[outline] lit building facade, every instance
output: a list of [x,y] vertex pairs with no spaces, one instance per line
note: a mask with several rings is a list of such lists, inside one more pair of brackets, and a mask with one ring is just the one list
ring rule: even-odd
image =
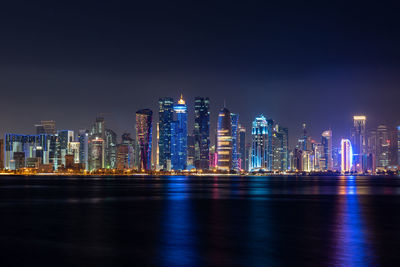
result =
[[268,161],[269,157],[268,152],[268,144],[269,138],[268,127],[268,123],[266,119],[263,115],[258,115],[253,122],[252,129],[252,138],[251,161],[251,170],[264,169],[268,169]]
[[240,171],[239,153],[238,148],[238,141],[239,143],[238,137],[239,119],[239,115],[234,113],[231,113],[231,121],[232,141],[232,169],[236,171]]
[[232,168],[232,133],[231,114],[229,110],[225,108],[220,110],[218,115],[217,136],[217,154],[218,170],[225,171],[230,171]]
[[382,170],[386,170],[389,165],[390,142],[390,140],[388,128],[386,125],[381,125],[377,127],[376,135],[377,133],[376,140],[376,165],[377,169]]
[[333,170],[333,166],[332,147],[332,132],[331,130],[327,130],[322,133],[322,139],[321,143],[323,148],[323,157],[325,160],[325,165],[320,169],[325,170]]
[[353,149],[354,155],[354,166],[356,172],[363,172],[367,170],[366,158],[367,154],[367,148],[366,125],[366,116],[353,116],[353,126],[351,134],[351,141]]
[[104,156],[104,141],[101,137],[96,137],[89,140],[89,145],[88,143],[89,151],[89,171],[95,171],[103,168]]
[[136,132],[137,152],[138,158],[137,162],[137,166],[138,170],[145,171],[151,170],[151,164],[152,142],[152,118],[153,112],[149,109],[143,109],[136,112]]
[[210,102],[209,98],[195,97],[195,114],[193,135],[194,135],[195,156],[194,161],[196,169],[205,170],[209,169],[210,165],[209,153],[210,145],[210,112],[209,110],[210,106]]
[[397,132],[397,160],[398,160],[397,164],[400,168],[400,126],[397,126],[396,130],[397,128],[396,134]]
[[341,142],[341,170],[343,173],[347,172],[351,172],[353,169],[353,151],[351,141],[347,139],[342,139]]
[[171,166],[173,170],[185,170],[187,167],[187,107],[184,101],[182,95],[178,103],[174,106],[174,110],[176,114],[176,121],[173,122],[171,128],[172,145],[171,148]]
[[114,169],[116,168],[117,146],[117,134],[113,131],[110,129],[106,129],[105,132],[105,150],[104,148],[105,154],[105,168],[110,169]]
[[171,125],[173,121],[174,111],[174,104],[173,99],[169,97],[159,98],[159,128],[158,149],[159,153],[158,162],[161,169],[167,170],[167,166],[170,165],[171,157]]
[[246,129],[244,126],[240,125],[239,127],[238,134],[238,144],[239,164],[239,168],[242,170],[248,171],[248,159],[246,151]]
[[89,152],[88,144],[89,138],[89,131],[85,130],[79,130],[78,139],[79,145],[80,143],[79,150],[79,163],[84,164],[86,170],[90,169],[89,168],[88,162]]

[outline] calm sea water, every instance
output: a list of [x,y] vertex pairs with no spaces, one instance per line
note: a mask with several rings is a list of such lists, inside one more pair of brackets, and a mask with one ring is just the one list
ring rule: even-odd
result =
[[0,266],[44,266],[106,266],[117,265],[140,266],[229,266],[233,265],[258,266],[400,266],[400,177],[180,177],[175,177],[95,178],[26,177],[0,177]]

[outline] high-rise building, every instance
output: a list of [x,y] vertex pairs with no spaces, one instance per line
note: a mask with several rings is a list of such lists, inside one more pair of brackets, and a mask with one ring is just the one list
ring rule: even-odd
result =
[[322,133],[322,139],[321,143],[323,148],[323,156],[325,160],[325,166],[322,166],[322,170],[333,170],[333,166],[332,149],[332,132],[331,130],[327,130]]
[[89,131],[85,130],[79,130],[78,139],[79,145],[80,143],[79,150],[79,163],[84,164],[86,170],[90,169],[89,168],[88,160],[89,156],[89,150],[88,146],[89,136]]
[[137,163],[138,170],[145,171],[151,170],[151,164],[152,142],[152,118],[153,112],[149,109],[144,109],[136,111],[136,131],[137,153],[138,158]]
[[97,138],[97,140],[100,139],[103,141],[101,163],[101,168],[105,168],[105,143],[104,145],[105,137],[105,121],[103,117],[96,117],[96,119],[94,123],[92,124],[90,134],[89,139],[92,140]]
[[68,153],[69,143],[74,141],[74,132],[70,130],[60,130],[59,132],[58,130],[58,135],[60,147],[61,157],[61,164],[65,166],[66,162],[65,161],[65,157]]
[[241,170],[249,171],[248,170],[248,158],[246,152],[246,130],[244,126],[240,125],[239,124],[238,137],[238,144],[239,162],[239,166]]
[[273,157],[272,158],[273,163],[272,164],[272,170],[279,171],[287,171],[288,169],[288,128],[282,127],[280,125],[276,124],[273,129],[272,138],[272,147],[271,145]]
[[195,139],[193,135],[188,135],[187,144],[187,160],[188,170],[190,166],[190,169],[194,168],[195,150]]
[[343,173],[352,171],[353,169],[353,151],[351,141],[347,139],[342,139],[341,142],[341,170]]
[[[43,131],[41,130],[42,128],[44,132],[39,133],[42,134],[56,134],[56,128],[55,121],[51,120],[46,120],[48,121],[41,121],[40,126],[41,126],[39,131]],[[38,132],[38,127],[37,130]]]
[[[74,157],[73,158],[74,163],[80,163],[80,144],[79,140],[78,142],[72,141],[74,142],[69,142],[68,147],[68,151],[66,155],[70,155]],[[67,158],[66,156],[65,159]],[[65,166],[67,166],[66,164]]]
[[377,129],[377,135],[376,160],[377,158],[376,165],[377,169],[384,170],[389,166],[390,141],[390,139],[388,129],[386,125],[379,125]]
[[209,157],[210,139],[210,131],[209,133],[210,126],[209,115],[210,117],[209,105],[210,107],[210,102],[209,98],[197,97],[195,99],[195,113],[194,128],[193,133],[195,140],[195,167],[198,169],[202,169],[204,170],[209,169],[210,165]]
[[128,168],[131,169],[136,168],[134,167],[138,165],[137,162],[137,157],[135,157],[136,153],[136,143],[134,139],[132,138],[131,137],[129,133],[126,133],[122,134],[122,140],[121,144],[124,145],[126,145],[128,148]]
[[238,143],[239,142],[238,137],[239,119],[239,115],[234,113],[231,113],[231,120],[232,140],[232,169],[236,171],[240,171]]
[[176,105],[174,105],[174,110],[176,114],[176,121],[173,122],[171,128],[172,143],[171,152],[171,164],[172,169],[177,170],[185,170],[187,167],[187,107],[183,99],[182,94],[180,99]]
[[366,127],[366,116],[353,116],[353,126],[351,134],[351,143],[353,148],[354,158],[354,162],[353,162],[356,172],[365,172],[367,169],[367,163],[366,165],[367,157],[367,150]]
[[169,97],[159,98],[159,136],[158,140],[159,152],[159,157],[158,161],[161,168],[167,170],[168,161],[171,162],[171,124],[173,120],[174,110],[174,104],[173,99]]
[[114,169],[116,168],[117,148],[117,134],[113,131],[110,129],[106,129],[105,132],[105,144],[104,142],[105,148],[105,168],[110,169]]
[[4,139],[0,139],[0,169],[4,169]]
[[119,170],[130,169],[134,168],[135,164],[134,159],[135,152],[134,154],[134,141],[130,136],[130,134],[126,133],[122,135],[122,140],[121,144],[117,145],[117,157],[116,168]]
[[218,169],[222,171],[230,171],[232,168],[232,128],[230,111],[225,108],[220,110],[218,117],[217,134],[217,149],[218,165]]
[[95,138],[91,138],[89,141],[88,145],[89,149],[89,171],[93,171],[104,168],[103,167],[104,157],[104,140],[101,138],[96,136]]
[[398,162],[397,164],[400,168],[400,126],[397,126],[397,152],[398,158],[397,156]]
[[311,139],[308,135],[306,127],[306,123],[303,123],[302,126],[302,136],[298,139],[298,143],[297,148],[303,151],[310,151],[312,150],[311,145]]
[[252,129],[252,139],[251,162],[251,170],[264,169],[268,169],[268,162],[269,158],[268,151],[268,143],[269,139],[268,132],[268,123],[266,119],[263,115],[258,115],[253,122]]

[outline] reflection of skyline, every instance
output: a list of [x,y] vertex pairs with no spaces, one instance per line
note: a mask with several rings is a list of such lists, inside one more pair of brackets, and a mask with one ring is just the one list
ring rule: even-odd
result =
[[[342,176],[339,181],[338,195],[336,214],[336,226],[334,230],[335,245],[334,260],[336,265],[343,266],[368,266],[373,265],[373,257],[374,255],[368,241],[368,236],[369,230],[366,222],[363,219],[367,217],[362,215],[362,205],[360,205],[360,199],[355,176],[346,177]],[[366,192],[361,192],[362,194]]]
[[198,264],[198,258],[196,250],[196,235],[193,214],[193,209],[191,202],[189,190],[190,184],[186,181],[184,177],[174,177],[173,179],[166,181],[165,186],[166,192],[165,208],[161,224],[162,230],[161,235],[160,260],[162,266],[194,266]]

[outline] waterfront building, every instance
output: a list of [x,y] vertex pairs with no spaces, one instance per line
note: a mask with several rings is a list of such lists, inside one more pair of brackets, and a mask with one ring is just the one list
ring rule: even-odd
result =
[[0,169],[4,169],[4,139],[0,139]]
[[246,130],[244,126],[240,125],[239,124],[238,137],[238,154],[239,166],[240,170],[243,170],[248,171],[248,158],[246,152]]
[[264,169],[268,169],[268,162],[269,158],[268,151],[268,144],[269,138],[268,129],[269,129],[267,120],[263,115],[259,115],[254,119],[252,126],[252,138],[251,161],[251,170]]
[[80,143],[79,141],[75,141],[73,142],[69,142],[68,147],[68,151],[67,155],[69,155],[73,157],[74,164],[75,163],[80,163]]
[[158,159],[159,165],[162,169],[167,170],[168,161],[171,162],[171,124],[173,120],[174,110],[174,104],[173,99],[169,97],[159,98],[159,121],[158,125],[159,129],[158,145],[159,155]]
[[195,97],[195,114],[193,136],[194,134],[195,158],[194,160],[196,169],[205,170],[209,169],[210,165],[209,153],[210,145],[210,131],[209,133],[210,125],[210,112],[209,110],[210,106],[210,102],[209,98]]
[[220,110],[218,117],[217,134],[217,152],[218,170],[225,171],[230,171],[232,168],[232,128],[230,111],[226,107]]
[[126,133],[122,134],[122,140],[121,144],[127,146],[128,150],[128,168],[131,169],[135,168],[136,165],[137,167],[137,157],[135,157],[136,153],[136,143],[129,133]]
[[327,130],[322,133],[322,139],[321,143],[323,148],[323,153],[322,158],[323,156],[325,164],[324,166],[320,166],[322,167],[321,170],[333,170],[333,166],[332,149],[332,132],[331,130]]
[[376,132],[377,133],[376,144],[376,156],[377,160],[376,162],[376,166],[378,170],[384,170],[388,168],[389,164],[390,142],[388,127],[385,125],[379,125]]
[[117,135],[114,131],[110,129],[106,129],[105,132],[105,144],[104,142],[105,147],[104,152],[105,150],[105,168],[110,169],[114,169],[116,168],[117,146]]
[[65,158],[65,157],[68,153],[69,143],[74,141],[74,132],[70,130],[61,130],[59,131],[58,132],[58,138],[60,147],[61,159],[61,164],[65,166],[66,165]]
[[367,170],[366,165],[367,148],[366,127],[366,116],[353,116],[353,127],[351,133],[351,142],[353,150],[354,156],[354,162],[353,162],[356,172],[363,172]]
[[188,169],[192,169],[196,167],[194,165],[195,155],[195,139],[193,135],[188,135],[187,140],[187,163]]
[[271,147],[273,156],[272,159],[272,165],[271,170],[283,172],[281,171],[287,171],[288,169],[288,128],[282,127],[280,125],[276,124],[274,126],[271,138],[272,138],[272,145]]
[[176,116],[176,120],[172,123],[171,128],[172,145],[171,154],[171,166],[173,170],[185,170],[187,167],[187,107],[183,99],[182,94],[180,99],[176,105],[174,105],[174,109]]
[[[103,117],[96,117],[96,119],[94,123],[92,124],[89,138],[90,140],[97,139],[95,138],[105,141],[105,121]],[[105,144],[103,143],[102,151],[102,155],[101,160],[102,158],[101,167],[101,168],[105,168]]]
[[231,121],[232,141],[232,169],[236,171],[240,171],[239,157],[238,142],[239,142],[238,137],[239,119],[239,115],[234,113],[231,113]]
[[398,167],[400,167],[400,126],[397,126],[397,158],[398,162],[397,163]]
[[88,162],[89,150],[88,146],[89,136],[89,131],[87,130],[79,130],[78,136],[79,148],[79,163],[84,164],[86,170],[88,170],[89,167]]
[[352,171],[353,169],[353,151],[351,141],[347,139],[342,139],[341,142],[341,170],[343,173]]
[[149,109],[143,109],[136,112],[136,129],[137,155],[138,159],[137,160],[137,166],[138,170],[143,171],[147,171],[151,170],[151,164],[152,142],[152,118],[153,112]]
[[96,136],[95,138],[91,138],[89,141],[88,145],[89,149],[89,171],[93,171],[104,168],[103,167],[104,157],[104,140],[101,138]]

